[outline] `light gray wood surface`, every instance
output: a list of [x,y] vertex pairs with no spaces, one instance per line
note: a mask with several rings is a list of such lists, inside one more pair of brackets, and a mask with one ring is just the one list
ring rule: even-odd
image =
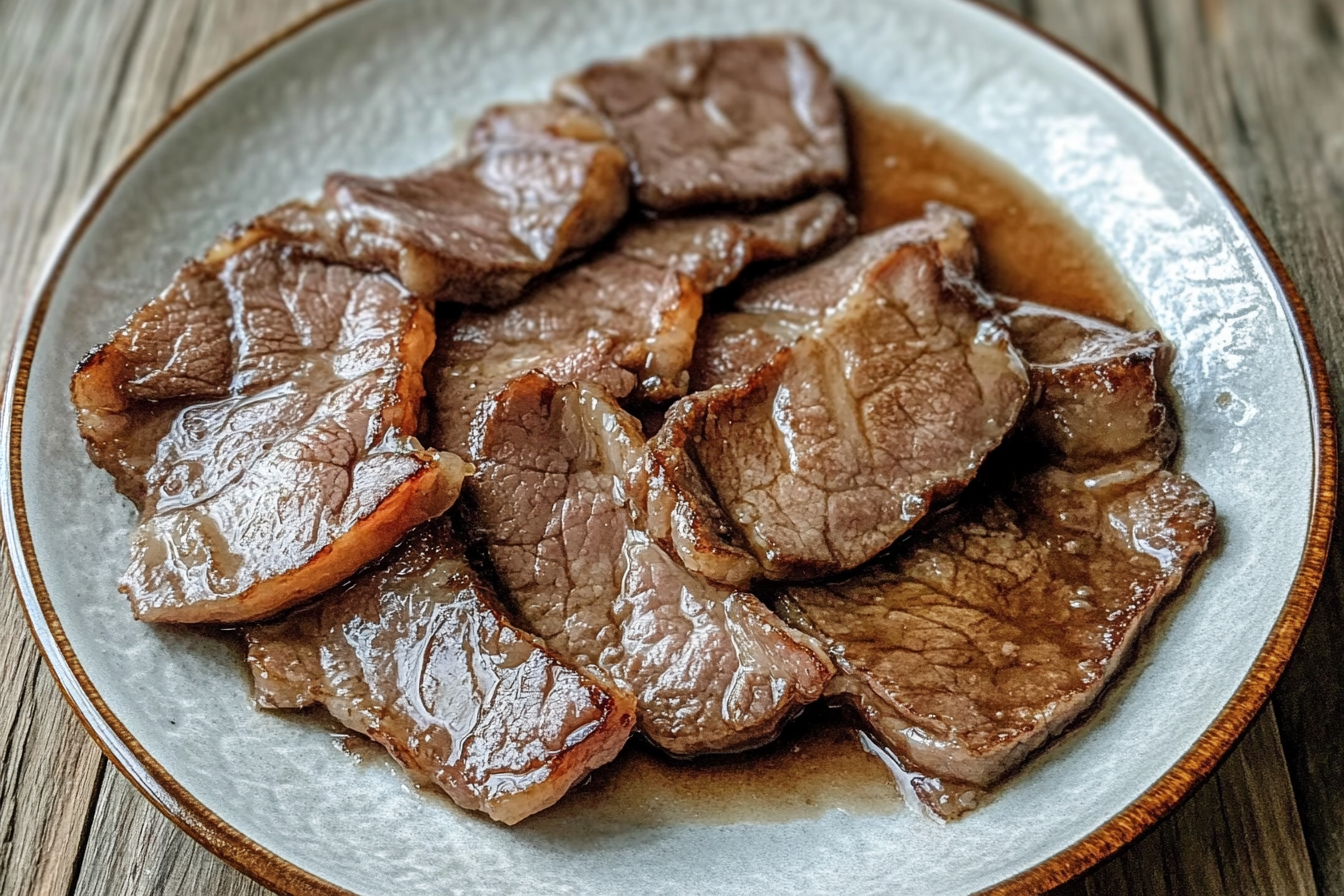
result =
[[[1221,168],[1265,227],[1308,302],[1336,384],[1344,373],[1344,50],[1344,0],[1018,0],[1003,4],[1084,52],[1163,108]],[[0,0],[0,331],[9,335],[44,261],[85,193],[171,104],[241,52],[322,4],[316,0]],[[1344,610],[1344,573],[1338,547],[1303,643],[1272,703],[1211,781],[1157,828],[1111,861],[1059,889],[1061,894],[1344,894]],[[219,894],[256,896],[267,891],[219,861],[160,815],[98,752],[62,699],[30,639],[9,575],[2,576],[0,592],[0,894]]]

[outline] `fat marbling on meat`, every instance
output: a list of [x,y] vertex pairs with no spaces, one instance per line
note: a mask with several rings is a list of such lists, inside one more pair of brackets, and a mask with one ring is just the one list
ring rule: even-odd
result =
[[596,243],[624,216],[629,200],[628,166],[624,153],[606,137],[602,124],[582,110],[547,104],[493,107],[478,121],[461,156],[398,178],[378,178],[340,173],[328,175],[322,198],[315,204],[293,202],[262,217],[257,226],[275,231],[287,239],[310,243],[336,260],[395,275],[413,294],[449,299],[464,305],[498,305],[514,300],[529,281],[551,269],[570,253]]
[[260,707],[298,708],[321,703],[341,723],[383,745],[415,778],[437,784],[460,805],[511,825],[551,805],[594,769],[615,757],[634,728],[634,705],[628,696],[566,663],[533,636],[511,625],[493,593],[471,568],[445,517],[412,532],[384,558],[339,590],[277,622],[248,629],[248,656]]
[[598,63],[556,84],[556,97],[601,114],[631,159],[637,202],[662,213],[712,205],[746,206],[793,199],[813,191],[843,184],[849,172],[843,109],[828,66],[810,42],[796,34],[733,38],[672,40],[652,48],[637,59]]
[[788,587],[778,606],[784,617],[828,644],[839,671],[828,692],[858,708],[870,729],[909,774],[913,795],[942,817],[955,817],[976,805],[982,793],[1089,708],[1126,659],[1163,598],[1174,590],[1215,533],[1213,502],[1192,478],[1160,468],[1173,448],[1152,360],[1171,351],[1153,332],[1126,334],[1110,324],[1023,303],[1014,324],[1035,378],[1046,380],[1025,428],[955,505],[867,566],[821,585]]
[[389,278],[308,257],[302,251],[250,231],[180,270],[171,285],[82,363],[71,382],[80,428],[94,461],[115,476],[119,489],[136,503],[141,516],[132,534],[131,563],[119,586],[142,621],[233,622],[263,618],[328,589],[389,549],[406,531],[452,506],[468,467],[454,455],[423,449],[415,440],[423,391],[421,369],[433,346],[433,318],[426,305]]
[[[797,320],[800,334],[742,380],[691,395],[673,405],[660,432],[650,441],[640,497],[648,511],[650,532],[690,568],[717,581],[738,585],[760,576],[775,579],[810,578],[854,568],[884,550],[941,500],[951,497],[973,478],[981,462],[1011,429],[1028,395],[1028,375],[991,300],[964,272],[963,262],[934,239],[910,240],[908,226],[894,237],[884,232],[863,237],[829,258],[784,277],[777,306],[761,312],[764,322]],[[775,292],[772,280],[750,288],[745,297],[763,307]],[[767,338],[779,338],[763,328],[755,328]]]
[[472,432],[478,471],[473,490],[478,525],[516,617],[559,653],[635,696],[640,729],[655,744],[675,755],[740,750],[772,740],[785,722],[820,694],[832,670],[819,645],[785,625],[751,593],[718,587],[685,569],[644,533],[628,507],[623,483],[636,465],[643,440],[638,422],[615,404],[605,390],[589,384],[558,385],[541,373],[529,373],[515,380],[482,407]]
[[444,449],[465,450],[468,425],[479,405],[515,377],[535,368],[562,382],[582,380],[603,384],[616,398],[667,399],[684,393],[704,295],[727,285],[753,265],[805,258],[852,232],[853,220],[839,196],[823,194],[776,211],[754,216],[715,214],[635,223],[620,233],[609,248],[533,287],[515,306],[495,312],[466,311],[443,330],[427,375],[435,403],[434,443]]

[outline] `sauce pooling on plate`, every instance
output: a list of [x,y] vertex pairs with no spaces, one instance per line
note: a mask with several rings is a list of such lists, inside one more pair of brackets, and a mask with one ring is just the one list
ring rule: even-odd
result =
[[[1092,237],[1036,186],[993,156],[939,124],[850,91],[847,95],[854,168],[852,202],[864,232],[921,215],[926,201],[946,202],[975,213],[983,281],[994,291],[1100,317],[1131,327],[1147,325],[1147,318],[1124,280]],[[749,752],[688,761],[671,759],[639,740],[632,740],[617,759],[598,770],[557,805],[518,827],[546,839],[582,838],[586,843],[608,831],[613,835],[674,823],[719,825],[747,822],[779,822],[818,817],[835,810],[862,815],[885,815],[906,811],[899,783],[883,761],[868,751],[845,712],[814,704],[776,742]]]
[[976,215],[975,237],[980,251],[982,281],[992,291],[1097,317],[1134,329],[1150,324],[1122,275],[1116,270],[1093,237],[1031,181],[988,152],[941,125],[909,111],[886,106],[854,89],[846,91],[853,162],[851,202],[858,214],[860,230],[866,232],[921,215],[926,202],[939,200]]

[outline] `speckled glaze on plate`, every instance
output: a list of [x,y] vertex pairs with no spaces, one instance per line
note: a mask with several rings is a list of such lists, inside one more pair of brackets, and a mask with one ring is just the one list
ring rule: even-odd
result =
[[[1320,579],[1333,513],[1335,456],[1324,374],[1301,303],[1258,230],[1208,165],[1153,113],[1075,57],[1006,17],[974,4],[926,0],[605,0],[560,4],[537,0],[361,0],[323,14],[231,69],[168,118],[94,196],[54,259],[19,335],[6,398],[4,530],[34,633],[74,708],[117,765],[174,820],[231,863],[283,892],[384,894],[459,893],[725,894],[807,892],[944,894],[1037,892],[1090,866],[1152,825],[1212,770],[1261,706],[1293,647]],[[724,823],[605,824],[558,806],[522,828],[506,830],[412,790],[391,763],[351,761],[321,728],[255,711],[235,643],[226,638],[136,623],[116,588],[134,512],[86,457],[68,400],[73,365],[228,224],[318,187],[326,170],[398,173],[441,155],[480,108],[494,101],[543,96],[552,78],[595,58],[632,53],[665,36],[775,30],[807,32],[850,83],[950,126],[1024,172],[1097,237],[1179,352],[1172,382],[1186,439],[1181,465],[1205,486],[1220,507],[1219,548],[1145,639],[1136,661],[1089,721],[1031,764],[988,805],[955,824],[936,826],[892,801],[890,812]]]

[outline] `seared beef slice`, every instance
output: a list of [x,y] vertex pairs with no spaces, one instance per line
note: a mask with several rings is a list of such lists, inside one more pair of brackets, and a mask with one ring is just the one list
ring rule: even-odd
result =
[[666,399],[684,393],[704,294],[727,284],[753,264],[802,258],[852,231],[852,220],[838,196],[826,193],[772,213],[754,216],[716,215],[646,222],[623,231],[610,249],[534,287],[516,306],[496,312],[467,311],[442,334],[429,375],[436,408],[435,445],[456,451],[465,447],[467,427],[479,404],[518,375],[535,368],[560,381],[585,380],[601,384],[618,398]]
[[121,491],[136,502],[142,517],[132,536],[132,561],[120,584],[138,617],[146,621],[229,622],[264,618],[327,589],[386,551],[410,528],[443,512],[455,499],[466,468],[456,456],[424,450],[414,441],[422,392],[421,367],[433,347],[433,323],[429,309],[389,278],[315,260],[253,233],[182,269],[172,284],[83,362],[73,378],[72,395],[92,459],[115,476]]
[[1171,362],[1173,349],[1156,330],[1129,331],[1103,321],[1031,303],[1005,300],[1011,337],[1027,359],[1033,384],[1042,394],[1023,422],[1034,439],[1049,450],[1056,462],[1077,470],[1120,455],[1142,456],[1159,462],[1165,460],[1175,446],[1176,434],[1160,392],[1160,382]]
[[634,725],[634,706],[628,697],[566,664],[534,637],[510,625],[494,596],[471,569],[443,518],[412,533],[377,564],[339,591],[279,622],[248,630],[249,655],[259,706],[294,709],[321,702],[344,725],[377,741],[418,779],[433,781],[460,805],[510,825],[551,805],[592,770],[616,757]]
[[[1130,334],[1131,340],[1110,340],[1116,353],[1108,362],[1098,354],[1100,337],[1083,344],[1075,365],[1028,338],[1023,347],[1035,375],[1063,374],[1067,383],[1107,376],[1114,394],[1102,388],[1062,392],[1046,387],[1028,421],[1092,420],[1077,429],[1078,441],[1059,440],[1060,427],[1031,425],[962,500],[888,553],[851,575],[814,587],[790,586],[779,608],[786,618],[826,641],[840,670],[829,690],[859,708],[874,733],[914,775],[915,794],[936,812],[952,818],[974,805],[978,791],[998,780],[1092,705],[1131,650],[1151,615],[1207,546],[1215,528],[1213,502],[1191,478],[1158,469],[1171,444],[1163,428],[1153,429],[1148,440],[1119,439],[1121,449],[1103,457],[1097,450],[1111,426],[1104,413],[1113,395],[1155,395],[1153,365],[1124,362],[1136,343],[1151,343],[1154,334]],[[1114,337],[1118,329],[1103,323],[1061,314],[1056,324]],[[1111,408],[1122,421],[1148,420],[1148,408]],[[1095,413],[1083,414],[1079,402],[1092,403]]]
[[934,242],[904,244],[867,265],[853,285],[834,277],[835,307],[740,385],[716,387],[676,402],[648,450],[645,500],[651,533],[692,569],[722,583],[743,584],[757,574],[776,579],[816,577],[854,568],[888,547],[938,501],[960,490],[1013,425],[1029,391],[1026,372],[993,305],[973,282],[957,277]]
[[682,755],[743,749],[773,739],[784,722],[820,693],[832,669],[816,642],[788,628],[752,594],[716,587],[684,569],[638,528],[628,512],[623,483],[643,447],[639,424],[597,387],[581,384],[560,387],[540,373],[521,376],[482,408],[472,434],[479,472],[472,489],[490,555],[520,621],[543,638],[552,649],[635,695],[641,731],[666,751]]
[[675,40],[654,47],[638,59],[596,64],[557,85],[556,96],[603,115],[632,160],[637,202],[662,212],[723,203],[747,206],[766,201],[782,201],[841,184],[847,176],[848,165],[843,110],[827,65],[807,39],[785,36]]
[[628,168],[624,154],[606,138],[601,124],[583,111],[550,105],[498,107],[487,112],[471,135],[465,156],[398,178],[384,179],[337,173],[328,176],[323,197],[315,207],[301,202],[282,207],[262,219],[260,226],[318,246],[336,260],[394,275],[414,294],[448,299],[464,305],[498,305],[515,299],[530,280],[554,267],[569,251],[595,244],[624,214],[628,204]]
[[709,314],[701,321],[690,371],[690,390],[697,393],[718,385],[741,385],[780,349],[796,340],[808,323],[816,321],[847,296],[868,270],[903,246],[924,245],[937,254],[946,276],[963,281],[973,279],[977,262],[976,248],[970,230],[972,216],[944,204],[928,203],[924,216],[860,236],[831,254],[808,265],[779,276],[759,278],[738,295],[730,308]]

